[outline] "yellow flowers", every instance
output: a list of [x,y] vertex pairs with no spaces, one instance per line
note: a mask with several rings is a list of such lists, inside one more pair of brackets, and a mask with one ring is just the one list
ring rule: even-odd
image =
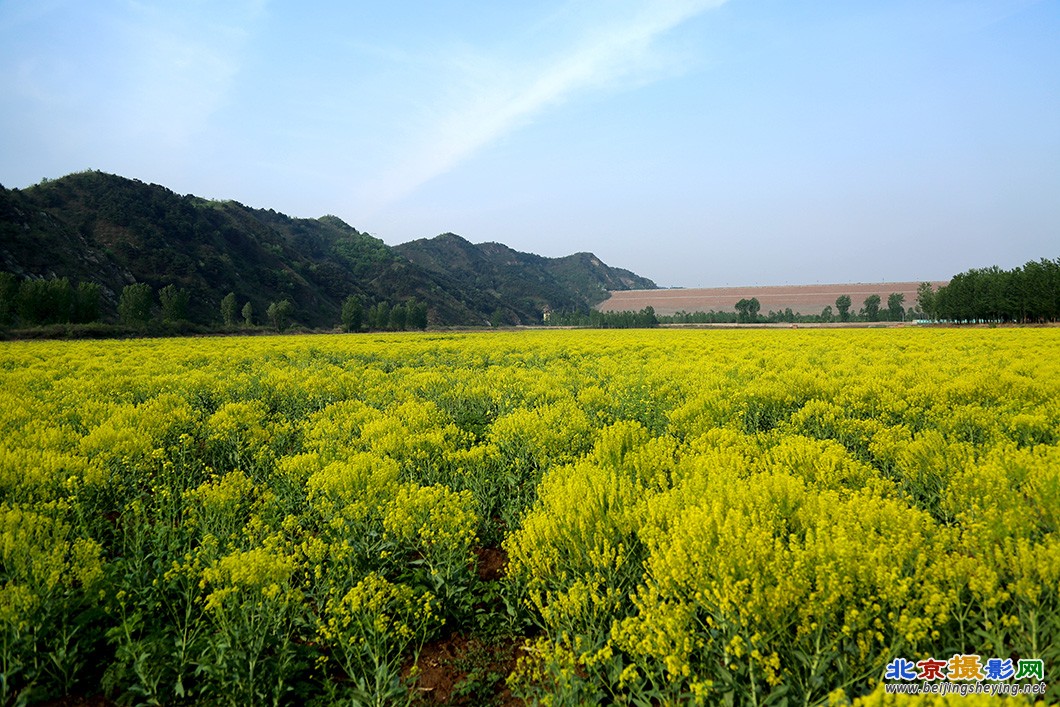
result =
[[[113,696],[163,703],[288,700],[292,684],[318,700],[394,698],[422,642],[442,633],[487,625],[540,626],[510,684],[517,693],[544,704],[597,703],[891,702],[876,689],[890,660],[982,652],[1043,659],[1048,683],[1060,680],[1060,410],[1060,330],[575,331],[5,344],[0,349],[0,616],[14,692],[51,681],[34,656],[49,654],[78,626],[65,680],[75,685],[82,666],[104,661]],[[475,563],[483,548],[508,554],[503,588],[478,580]]]
[[410,587],[393,583],[373,571],[360,581],[344,595],[329,602],[326,609],[327,618],[321,630],[323,636],[338,642],[343,650],[353,653],[363,648],[373,652],[389,642],[394,644],[386,648],[399,655],[406,645],[418,635],[423,636],[436,618],[430,593],[418,593]]
[[295,559],[285,556],[275,542],[267,542],[264,546],[244,551],[238,551],[225,556],[203,572],[202,586],[215,587],[206,598],[206,609],[211,610],[219,609],[225,597],[234,592],[245,591],[261,595],[266,599],[274,599],[288,590],[292,576],[297,566]]
[[0,504],[0,561],[3,567],[3,575],[6,580],[24,583],[38,593],[43,594],[67,588],[89,588],[101,577],[102,569],[99,544],[90,539],[77,537],[69,523],[54,518],[63,510],[56,504],[37,512],[9,506]]
[[412,484],[403,484],[389,503],[383,522],[384,532],[399,545],[410,545],[431,560],[444,561],[464,555],[463,564],[467,564],[469,560],[468,554],[475,539],[475,526],[477,519],[472,509],[472,497],[470,491],[455,493],[442,486],[424,487]]
[[31,588],[27,585],[8,582],[0,590],[0,623],[5,633],[18,635],[29,630],[33,619],[33,613],[39,601],[37,596]]

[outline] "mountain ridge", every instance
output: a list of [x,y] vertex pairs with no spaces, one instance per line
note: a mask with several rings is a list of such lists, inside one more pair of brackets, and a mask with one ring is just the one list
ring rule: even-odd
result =
[[656,284],[627,270],[609,267],[593,254],[578,253],[556,259],[518,251],[498,242],[473,244],[452,232],[391,246],[330,214],[314,219],[294,218],[275,210],[249,207],[235,201],[208,200],[191,194],[179,195],[164,186],[90,170],[20,189],[0,188],[0,270],[24,279],[62,278],[101,285],[103,314],[113,319],[123,286],[143,282],[157,289],[173,284],[190,292],[189,318],[206,324],[220,319],[219,302],[230,291],[261,315],[271,301],[291,300],[296,321],[310,327],[334,327],[339,321],[342,301],[353,295],[366,307],[381,303],[391,306],[414,300],[427,305],[431,322],[438,325],[539,324],[546,310],[586,310],[606,298],[608,289],[654,289]]

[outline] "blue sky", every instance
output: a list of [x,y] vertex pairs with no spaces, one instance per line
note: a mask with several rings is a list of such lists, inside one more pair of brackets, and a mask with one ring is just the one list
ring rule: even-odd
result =
[[99,169],[210,198],[227,198],[305,218],[331,213],[391,244],[453,231],[475,242],[496,241],[549,257],[587,250],[669,287],[941,279],[969,268],[1060,256],[1060,3],[1055,0],[813,0],[527,0],[517,3],[435,1],[337,2],[258,0],[0,0],[0,184],[17,188],[82,169]]

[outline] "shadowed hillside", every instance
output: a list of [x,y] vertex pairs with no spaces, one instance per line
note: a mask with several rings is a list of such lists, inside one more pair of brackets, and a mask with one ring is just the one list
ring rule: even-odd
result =
[[430,239],[422,239],[397,246],[396,250],[412,262],[442,279],[451,290],[471,293],[480,299],[468,306],[489,307],[496,324],[533,321],[546,307],[553,310],[580,311],[605,299],[609,290],[633,287],[648,289],[656,287],[653,282],[624,270],[610,268],[591,254],[583,253],[556,259],[516,251],[500,243],[473,244],[457,235],[449,233]]
[[219,301],[230,291],[262,317],[270,303],[286,299],[293,304],[292,320],[308,327],[331,327],[338,324],[343,301],[354,295],[366,309],[379,304],[390,306],[415,301],[426,304],[431,324],[464,325],[538,323],[544,309],[586,309],[617,287],[652,288],[654,284],[626,271],[609,268],[589,253],[554,259],[517,252],[497,243],[473,245],[452,233],[394,248],[330,215],[312,219],[293,218],[276,211],[250,208],[234,201],[210,201],[191,195],[180,196],[165,187],[98,172],[82,172],[20,190],[0,189],[0,270],[21,279],[68,278],[72,283],[91,282],[100,285],[101,317],[113,320],[123,287],[144,282],[157,291],[169,284],[188,292],[188,319],[207,326],[220,321]]

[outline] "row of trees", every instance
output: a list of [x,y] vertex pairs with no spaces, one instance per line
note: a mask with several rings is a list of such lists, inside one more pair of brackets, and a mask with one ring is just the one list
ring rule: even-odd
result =
[[20,280],[12,274],[4,272],[0,274],[0,327],[17,323],[26,326],[32,326],[62,323],[88,323],[98,320],[100,316],[101,288],[97,283],[81,282],[75,286],[66,278]]
[[[153,288],[144,282],[125,286],[121,294],[118,305],[119,320],[125,324],[140,327],[146,326],[154,318],[155,306],[155,294]],[[190,297],[188,291],[170,284],[158,291],[159,317],[163,323],[188,322]]]
[[928,283],[922,284],[918,294],[918,303],[931,319],[961,323],[989,322],[1040,323],[1060,321],[1060,258],[1049,260],[1043,258],[1010,270],[1003,270],[996,266],[968,271],[954,276],[948,284],[934,292]]
[[[666,323],[850,322],[904,321],[909,315],[943,321],[1039,323],[1060,321],[1060,258],[1054,261],[1043,259],[1008,271],[995,267],[971,270],[954,276],[950,283],[935,291],[929,282],[919,285],[915,307],[906,310],[904,293],[890,293],[884,306],[880,294],[869,295],[855,313],[850,295],[841,295],[818,315],[795,314],[789,309],[761,314],[761,304],[756,297],[740,299],[735,305],[735,312],[681,312],[661,318]],[[98,322],[103,319],[103,290],[96,282],[71,283],[68,278],[21,279],[9,273],[0,273],[0,326],[17,325],[27,327],[55,324]],[[117,312],[120,323],[143,329],[156,319],[164,324],[188,323],[190,313],[189,291],[171,284],[157,291],[144,282],[125,286],[119,298]],[[426,329],[428,322],[427,305],[414,299],[393,305],[386,302],[367,303],[352,295],[343,302],[340,321],[344,331]],[[656,327],[661,320],[649,306],[638,312],[555,312],[546,317],[546,324],[606,328]],[[255,310],[249,300],[240,307],[234,292],[228,293],[220,302],[221,319],[226,328],[255,325]],[[294,305],[286,299],[269,303],[265,315],[268,324],[278,331],[286,331],[294,321]]]
[[904,307],[904,293],[892,293],[888,296],[887,307],[883,309],[881,297],[875,293],[864,300],[860,311],[852,312],[853,303],[849,295],[840,295],[835,301],[835,309],[830,305],[825,307],[820,314],[809,314],[795,313],[789,307],[782,311],[770,311],[766,314],[760,314],[761,305],[756,297],[740,299],[735,305],[735,312],[680,312],[659,318],[666,323],[821,323],[863,321],[903,321],[913,310],[907,311]]
[[591,310],[587,312],[552,312],[544,322],[553,326],[579,326],[597,328],[649,328],[658,326],[660,321],[652,307],[649,306],[639,311],[603,312],[596,310]]
[[667,324],[711,324],[734,323],[738,323],[738,313],[727,311],[722,311],[718,312],[711,310],[707,312],[700,311],[692,312],[680,311],[671,315],[659,315],[659,322]]
[[[81,282],[74,286],[68,278],[20,279],[10,273],[0,273],[0,326],[16,325],[28,327],[58,324],[87,324],[102,321],[102,310],[103,290],[97,282]],[[150,285],[141,283],[125,286],[118,301],[118,318],[124,324],[137,326],[147,324],[153,317],[155,309],[155,294]],[[168,284],[158,292],[159,316],[163,322],[180,322],[188,319],[189,293],[185,290]]]
[[[235,292],[230,292],[221,300],[220,309],[224,326],[229,329],[239,326],[250,327],[254,325],[254,305],[248,300],[240,309]],[[291,326],[294,307],[288,299],[270,302],[266,310],[266,318],[270,325],[279,332],[283,332]]]
[[[905,294],[896,292],[888,295],[887,307],[882,309],[882,300],[879,294],[872,294],[865,298],[862,307],[855,316],[850,310],[853,303],[848,295],[842,295],[836,298],[836,317],[840,322],[857,321],[877,322],[882,321],[905,321],[907,313],[904,306]],[[826,307],[822,314],[822,318],[830,313],[830,307]]]
[[770,312],[764,316],[759,314],[760,306],[757,298],[741,299],[735,305],[736,312],[680,313],[667,317],[663,321],[678,323],[767,322],[852,322],[904,321],[911,317],[959,323],[1043,323],[1060,321],[1060,258],[1049,260],[1044,258],[1010,270],[1004,270],[996,266],[969,270],[954,276],[948,284],[935,290],[927,281],[918,286],[916,302],[907,310],[905,306],[905,294],[896,292],[889,294],[885,306],[880,295],[874,294],[865,298],[860,309],[855,313],[850,295],[840,295],[835,302],[835,309],[828,305],[819,315],[794,314],[789,307],[783,312]]
[[363,330],[387,330],[426,329],[428,322],[428,312],[427,305],[414,299],[392,306],[385,302],[379,302],[366,309],[359,298],[351,295],[344,301],[341,312],[342,325],[346,332],[355,332]]
[[762,314],[760,301],[756,297],[740,299],[735,305],[735,311],[680,312],[670,315],[656,315],[653,308],[648,307],[638,312],[601,312],[593,310],[587,313],[553,313],[545,320],[549,325],[582,326],[601,328],[636,328],[656,326],[660,323],[675,324],[706,323],[820,323],[862,321],[872,322],[883,321],[904,321],[908,313],[904,306],[904,293],[891,293],[888,297],[886,308],[882,308],[882,298],[875,293],[864,300],[858,313],[850,311],[853,305],[850,295],[842,295],[837,298],[835,311],[829,304],[820,314],[796,314],[790,309]]
[[[392,306],[385,302],[379,302],[366,308],[359,297],[351,295],[343,303],[341,310],[341,321],[343,329],[348,332],[356,332],[366,330],[387,330],[426,329],[428,322],[427,304],[412,300]],[[237,312],[241,312],[244,326],[251,326],[253,322],[253,306],[248,300],[240,311],[235,293],[231,292],[221,300],[222,319],[228,328],[237,325]],[[270,303],[266,313],[269,324],[278,331],[284,331],[290,326],[294,307],[288,299]]]
[[[21,279],[10,273],[0,271],[0,326],[32,327],[59,324],[88,324],[104,321],[102,286],[93,282],[71,283],[68,278]],[[123,287],[117,302],[117,319],[120,324],[142,331],[153,325],[178,325],[191,323],[191,298],[188,290],[169,284],[157,291],[148,283],[135,283]],[[345,331],[425,329],[428,323],[427,305],[414,299],[391,306],[387,301],[365,306],[359,298],[351,296],[344,301],[341,312],[341,322]],[[221,323],[225,329],[255,326],[260,315],[249,300],[241,304],[233,291],[220,300]],[[291,327],[295,319],[295,307],[289,299],[270,302],[264,313],[264,323],[281,332]],[[203,324],[198,326],[216,327],[216,322]]]

